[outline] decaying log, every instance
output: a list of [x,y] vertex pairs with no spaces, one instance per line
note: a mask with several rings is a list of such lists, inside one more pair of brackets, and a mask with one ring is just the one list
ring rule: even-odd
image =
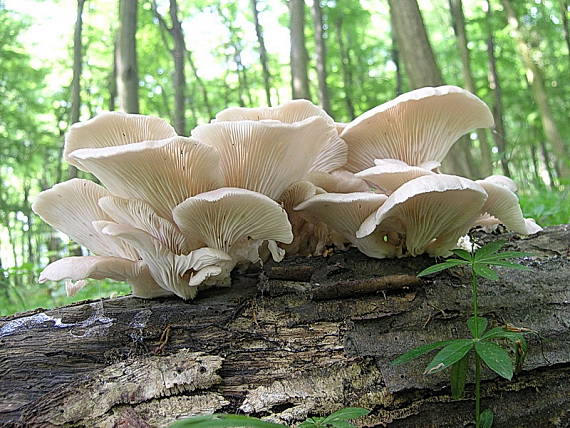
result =
[[[458,427],[471,423],[473,410],[472,385],[468,385],[467,398],[452,401],[445,372],[426,377],[422,373],[427,357],[404,366],[390,367],[389,362],[403,352],[423,343],[466,335],[469,300],[468,276],[460,267],[420,282],[414,274],[434,262],[427,257],[396,260],[374,260],[354,250],[333,253],[329,258],[296,258],[265,266],[261,273],[236,274],[231,288],[204,291],[193,303],[174,299],[148,300],[126,297],[82,303],[53,310],[38,310],[0,319],[0,424],[19,426],[164,426],[182,416],[215,412],[247,413],[292,425],[310,415],[324,415],[346,406],[362,406],[373,411],[358,423],[368,426],[412,427],[419,426]],[[481,312],[495,325],[511,324],[529,329],[529,354],[522,371],[509,383],[486,371],[482,388],[484,408],[493,408],[496,427],[570,426],[570,225],[562,225],[527,238],[506,234],[507,248],[532,252],[537,257],[522,259],[530,271],[499,270],[499,282],[482,281],[480,293]]]

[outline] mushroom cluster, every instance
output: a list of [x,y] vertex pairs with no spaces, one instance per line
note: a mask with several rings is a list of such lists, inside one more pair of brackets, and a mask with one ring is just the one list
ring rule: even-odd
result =
[[65,140],[64,160],[96,177],[102,185],[83,179],[71,179],[39,194],[32,207],[42,219],[88,249],[94,255],[65,258],[50,264],[42,273],[39,282],[66,280],[67,294],[75,294],[89,278],[128,281],[135,296],[149,298],[173,294],[185,299],[194,299],[199,288],[229,285],[230,273],[235,267],[258,263],[270,257],[279,262],[287,254],[319,255],[332,244],[341,249],[350,244],[374,258],[414,256],[419,254],[446,255],[475,224],[489,229],[501,223],[517,233],[528,234],[542,230],[532,220],[523,218],[513,181],[499,175],[476,181],[440,173],[440,164],[456,140],[472,129],[493,126],[492,114],[481,100],[457,86],[417,89],[369,111],[348,124],[336,123],[325,111],[305,100],[295,100],[273,108],[230,108],[218,113],[215,119],[194,129],[189,137],[179,136],[163,119],[109,111],[72,127]]

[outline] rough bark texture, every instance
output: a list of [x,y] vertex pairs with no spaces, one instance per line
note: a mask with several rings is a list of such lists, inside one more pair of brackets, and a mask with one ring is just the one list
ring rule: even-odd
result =
[[[391,20],[406,74],[412,89],[430,86],[439,86],[444,84],[443,78],[430,43],[420,10],[416,0],[389,0]],[[474,164],[469,150],[468,139],[463,138],[450,149],[443,166],[446,172],[468,177],[475,177]]]
[[290,57],[292,88],[292,98],[295,99],[301,98],[310,99],[310,94],[308,76],[308,55],[306,50],[304,29],[305,21],[305,5],[304,0],[289,0],[290,26],[290,36],[291,44]]
[[567,161],[569,153],[567,145],[561,135],[549,105],[548,95],[546,91],[544,79],[542,70],[533,58],[532,49],[522,32],[516,12],[509,0],[502,0],[503,5],[511,28],[511,33],[516,42],[519,55],[524,66],[527,72],[527,79],[531,88],[533,97],[539,111],[544,133],[558,159],[556,163],[561,178],[570,178],[570,166]]
[[139,108],[138,85],[139,83],[136,50],[137,10],[137,0],[121,0],[119,6],[120,21],[116,62],[117,60],[117,84],[119,103],[120,109],[128,113],[139,113]]
[[[298,258],[265,266],[262,274],[252,272],[236,275],[231,288],[205,291],[192,303],[177,299],[145,300],[129,297],[82,303],[53,310],[28,312],[0,320],[0,423],[8,425],[45,426],[73,424],[84,426],[164,426],[178,417],[209,412],[243,412],[292,424],[310,415],[324,415],[345,406],[361,406],[373,410],[360,424],[370,426],[411,427],[422,426],[457,427],[472,422],[473,404],[471,383],[465,399],[452,401],[445,373],[422,376],[427,357],[405,366],[391,367],[389,361],[418,344],[467,334],[465,323],[469,308],[468,276],[460,269],[440,274],[424,282],[413,275],[434,261],[426,257],[396,260],[374,260],[353,250],[322,258]],[[567,426],[570,415],[570,287],[570,225],[562,225],[527,238],[509,234],[507,248],[533,252],[537,257],[524,259],[529,271],[498,270],[502,280],[492,283],[483,281],[480,287],[481,312],[496,325],[508,323],[536,331],[528,336],[530,352],[522,371],[510,383],[484,371],[482,408],[491,407],[496,415],[494,427]]]

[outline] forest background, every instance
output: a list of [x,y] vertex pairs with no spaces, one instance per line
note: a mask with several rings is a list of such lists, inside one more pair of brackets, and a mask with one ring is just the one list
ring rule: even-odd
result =
[[449,170],[474,179],[498,173],[512,177],[518,184],[523,212],[543,226],[570,222],[570,129],[569,110],[570,44],[568,0],[419,0],[320,0],[237,0],[0,0],[0,316],[38,307],[53,307],[79,300],[128,293],[128,285],[97,280],[70,299],[61,284],[37,284],[38,273],[52,260],[87,252],[32,214],[30,206],[35,194],[71,177],[94,178],[62,162],[63,138],[72,123],[88,119],[106,109],[160,116],[170,121],[180,135],[188,135],[194,126],[210,121],[218,111],[231,106],[277,105],[292,98],[307,98],[326,109],[336,121],[347,122],[366,111],[409,90],[427,85],[455,84],[475,93],[492,108],[497,126],[492,130],[476,130],[457,144],[450,157]]

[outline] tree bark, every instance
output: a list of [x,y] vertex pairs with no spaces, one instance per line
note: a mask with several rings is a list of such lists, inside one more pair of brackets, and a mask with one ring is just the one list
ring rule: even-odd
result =
[[[82,17],[85,1],[86,0],[77,0],[76,20],[74,32],[73,55],[73,70],[71,88],[71,102],[70,125],[79,122],[80,118],[81,102],[81,85],[82,63],[83,54],[82,33],[83,22]],[[74,166],[70,165],[68,168],[68,178],[77,178],[78,169]]]
[[[461,60],[463,79],[466,89],[477,96],[477,87],[474,80],[471,66],[470,53],[468,47],[468,41],[462,3],[462,0],[449,0],[449,6],[451,14],[452,24],[454,31]],[[481,160],[479,170],[482,177],[486,177],[492,174],[493,170],[492,165],[492,157],[491,150],[485,129],[478,129],[476,132],[480,147],[480,156]]]
[[136,50],[137,10],[137,0],[120,0],[119,10],[120,18],[119,33],[117,55],[117,84],[119,103],[120,109],[128,113],[139,113],[139,104],[138,87],[139,83]]
[[502,90],[498,72],[495,51],[493,16],[492,7],[490,1],[486,1],[487,11],[486,15],[488,36],[487,41],[487,49],[489,69],[488,73],[489,85],[492,90],[494,99],[493,109],[493,113],[495,124],[495,128],[492,133],[499,155],[503,174],[508,177],[512,177],[507,156],[507,143],[506,132],[504,124],[504,120],[502,100]]
[[531,87],[533,97],[537,105],[541,119],[545,136],[550,144],[557,157],[557,169],[560,173],[560,178],[565,179],[570,178],[569,151],[567,146],[560,133],[557,125],[554,119],[548,100],[542,71],[539,66],[532,57],[532,50],[522,33],[518,18],[509,0],[502,0],[511,30],[511,34],[515,39],[519,55],[527,72],[527,79]]
[[[391,18],[393,23],[397,42],[409,81],[412,88],[419,88],[429,86],[439,86],[444,84],[442,75],[435,58],[418,5],[416,0],[389,0]],[[469,138],[463,138],[451,148],[444,162],[444,170],[451,173],[469,177],[477,176],[475,167],[469,148]]]
[[290,38],[291,44],[290,59],[292,86],[292,98],[295,99],[301,98],[310,99],[310,95],[308,75],[308,55],[306,50],[304,29],[305,21],[305,5],[304,0],[289,0],[290,24]]
[[[327,258],[292,258],[277,264],[266,264],[262,274],[252,272],[234,275],[232,288],[204,290],[194,302],[171,299],[144,300],[128,297],[87,302],[47,311],[41,309],[0,319],[0,423],[21,426],[47,426],[69,424],[89,426],[163,426],[180,417],[211,412],[249,413],[294,425],[309,415],[325,415],[348,405],[369,408],[372,414],[358,423],[369,426],[411,427],[418,426],[458,427],[472,422],[473,406],[471,382],[464,400],[451,400],[447,374],[421,375],[428,360],[427,356],[405,366],[392,366],[388,363],[403,352],[421,344],[467,334],[466,321],[470,314],[468,276],[459,268],[423,281],[413,275],[434,262],[427,257],[375,260],[352,250],[340,251]],[[530,271],[498,269],[501,280],[480,282],[480,309],[493,325],[509,324],[530,329],[529,352],[522,371],[509,383],[489,372],[484,372],[482,388],[483,408],[491,407],[495,415],[494,427],[554,426],[556,421],[566,421],[570,400],[567,390],[570,379],[570,291],[567,285],[570,272],[570,225],[555,226],[528,238],[505,233],[508,250],[531,251],[536,257],[523,259]],[[482,240],[497,239],[484,234]]]
[[322,11],[320,0],[314,0],[312,9],[313,13],[316,60],[316,65],[318,84],[319,101],[321,106],[327,113],[331,114],[331,109],[330,100],[327,82],[327,61],[326,46],[324,37],[324,33]]
[[259,14],[257,6],[258,6],[257,0],[251,0],[250,2],[252,10],[256,34],[259,46],[260,63],[262,67],[263,79],[265,92],[267,105],[270,107],[272,106],[271,99],[271,77],[268,64],[268,57],[266,49],[265,44],[262,27],[259,21]]

